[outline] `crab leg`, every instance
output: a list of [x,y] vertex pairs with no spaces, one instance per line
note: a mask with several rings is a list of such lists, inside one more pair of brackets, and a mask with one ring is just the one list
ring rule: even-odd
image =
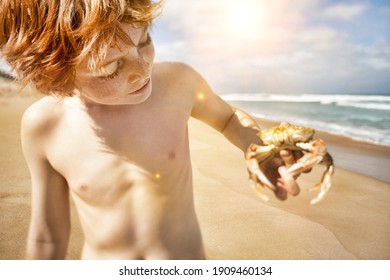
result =
[[246,156],[247,169],[248,169],[250,185],[254,190],[257,195],[264,201],[268,201],[270,199],[262,191],[262,187],[268,188],[274,191],[276,188],[268,179],[260,168],[259,163],[266,161],[272,154],[273,146],[260,146],[253,143],[248,149]]
[[312,199],[310,203],[313,205],[317,203],[322,200],[330,189],[331,185],[331,177],[334,172],[334,169],[333,160],[329,153],[324,156],[324,158],[323,162],[326,166],[326,168],[324,172],[321,180],[320,183],[310,189],[310,190],[314,190],[320,188],[320,192],[316,197]]
[[294,164],[287,169],[287,173],[288,172],[293,176],[294,176],[303,172],[311,168],[322,161],[323,160],[323,156],[319,155],[315,155],[313,154],[307,153]]
[[275,191],[276,188],[267,178],[259,167],[258,162],[255,158],[253,158],[246,161],[249,175],[249,180],[250,186],[261,199],[267,202],[269,199],[262,191],[262,187],[265,187]]
[[287,171],[294,176],[304,171],[309,169],[315,165],[322,162],[327,166],[322,176],[321,182],[310,189],[311,190],[315,190],[320,188],[320,193],[316,197],[312,199],[310,203],[313,205],[321,201],[329,190],[331,186],[331,177],[334,171],[333,160],[331,156],[327,153],[325,144],[322,140],[318,139],[309,143],[297,143],[296,145],[301,148],[305,150],[311,152],[306,154],[295,164],[290,167]]
[[327,153],[325,144],[322,140],[318,139],[313,141],[309,143],[305,143],[301,142],[296,143],[296,146],[306,151],[310,152],[306,154],[290,167],[289,167],[287,171],[294,176],[313,167],[315,165],[321,162],[323,158]]

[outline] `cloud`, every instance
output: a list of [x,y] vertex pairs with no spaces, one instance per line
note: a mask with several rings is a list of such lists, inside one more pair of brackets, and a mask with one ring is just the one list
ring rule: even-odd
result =
[[[345,5],[330,5],[330,0],[315,1],[305,0],[290,1],[286,0],[263,1],[251,0],[257,3],[257,12],[262,24],[249,32],[238,32],[234,29],[226,16],[226,7],[244,2],[236,0],[198,0],[194,1],[166,0],[165,12],[161,21],[161,32],[170,35],[155,42],[160,59],[179,60],[189,63],[201,72],[218,92],[224,93],[231,92],[351,92],[390,91],[390,86],[385,76],[390,74],[390,55],[388,51],[390,39],[384,30],[367,33],[371,26],[380,26],[380,18],[384,19],[388,7],[365,6],[361,4]],[[362,28],[356,28],[354,20],[360,16],[366,33],[362,32]],[[371,12],[370,18],[366,12]]]
[[364,47],[358,47],[357,50],[360,56],[360,62],[364,65],[368,66],[372,69],[380,71],[383,70],[390,70],[390,41],[385,42],[379,42],[373,45]]
[[342,4],[338,4],[329,7],[324,10],[323,15],[326,18],[339,20],[350,21],[354,20],[355,18],[359,16],[366,10],[366,6],[362,4],[356,4],[350,5]]

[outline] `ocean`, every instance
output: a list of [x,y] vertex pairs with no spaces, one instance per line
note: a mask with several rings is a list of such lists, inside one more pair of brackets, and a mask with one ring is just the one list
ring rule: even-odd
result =
[[235,107],[240,108],[249,113],[254,117],[276,121],[287,121],[293,124],[311,127],[317,130],[324,131],[333,134],[345,136],[357,140],[375,144],[390,147],[390,94],[280,94],[258,93],[234,93],[221,95],[222,98]]

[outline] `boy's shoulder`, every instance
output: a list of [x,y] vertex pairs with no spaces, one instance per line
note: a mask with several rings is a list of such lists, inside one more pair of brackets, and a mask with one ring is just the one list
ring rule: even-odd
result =
[[170,76],[172,75],[177,78],[179,77],[182,78],[186,78],[190,79],[192,78],[196,78],[200,75],[199,74],[194,68],[187,64],[182,62],[158,62],[160,63],[155,63],[154,68],[154,70],[160,74],[164,75],[168,75]]
[[159,78],[172,85],[180,85],[181,89],[184,85],[189,89],[197,88],[201,85],[207,84],[206,80],[202,76],[200,73],[191,66],[185,63],[179,62],[161,62],[154,65],[154,74]]
[[187,71],[192,69],[192,67],[187,64],[183,62],[171,61],[165,61],[163,62],[156,62],[154,65],[155,69],[157,66],[157,68],[165,70],[170,71],[184,70]]
[[40,99],[28,107],[26,111],[24,112],[22,120],[22,132],[28,134],[33,137],[37,137],[39,138],[50,133],[54,129],[61,119],[63,115],[63,101],[53,96],[47,96]]

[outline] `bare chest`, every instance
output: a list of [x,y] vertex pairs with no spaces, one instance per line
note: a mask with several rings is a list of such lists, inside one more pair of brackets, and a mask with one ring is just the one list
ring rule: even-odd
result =
[[168,185],[179,180],[180,174],[188,174],[190,166],[189,156],[187,123],[188,117],[184,112],[180,114],[173,110],[161,110],[159,114],[148,112],[142,115],[132,114],[126,114],[122,112],[114,113],[105,118],[95,119],[88,118],[85,113],[76,111],[65,117],[52,142],[49,153],[49,157],[52,164],[66,179],[70,187],[73,191],[87,200],[91,199],[91,204],[95,201],[117,201],[137,185],[150,186],[154,184],[163,182],[162,185]]

